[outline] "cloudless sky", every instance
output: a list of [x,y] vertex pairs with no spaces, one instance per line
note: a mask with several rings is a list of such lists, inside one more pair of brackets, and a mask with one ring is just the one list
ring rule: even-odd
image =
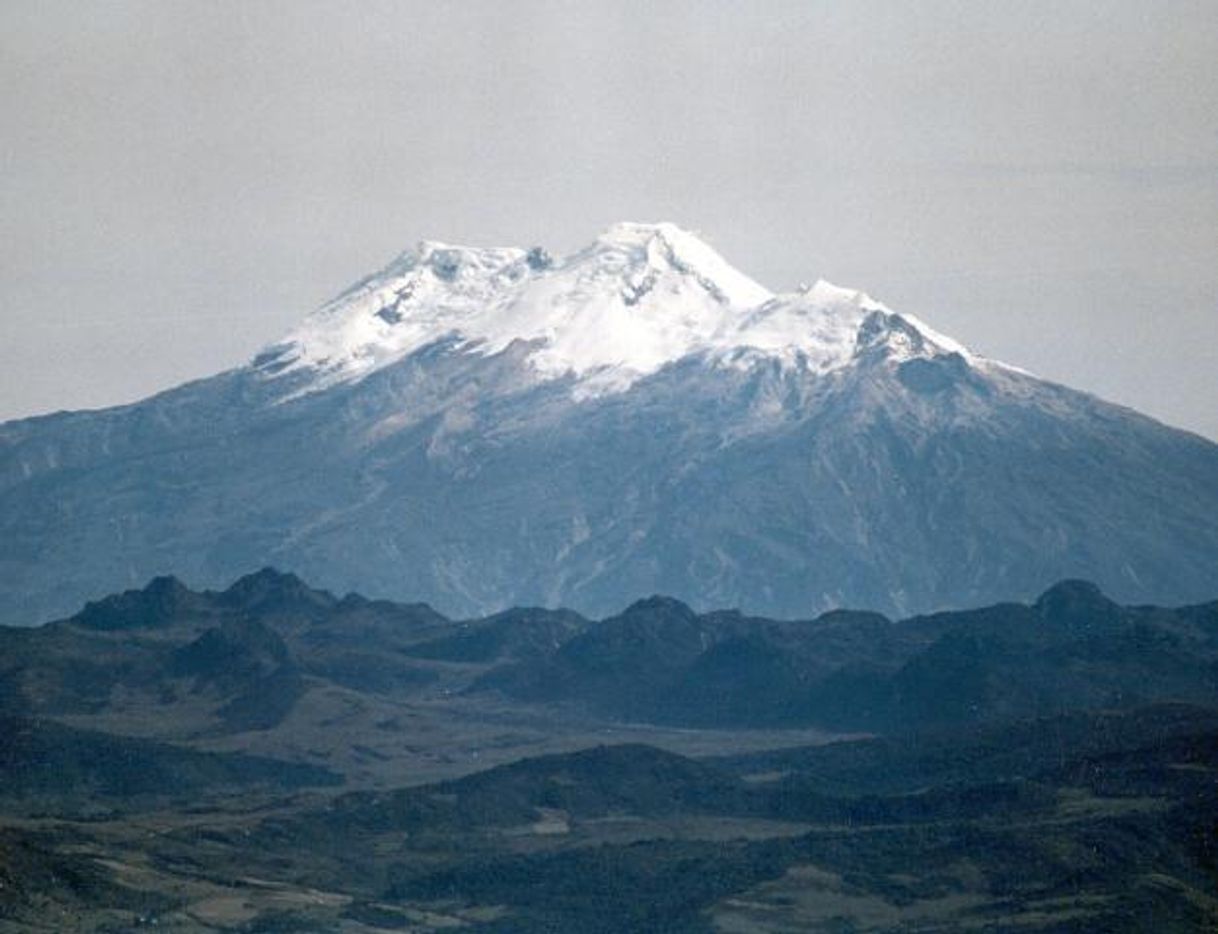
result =
[[473,2],[0,2],[0,418],[122,402],[244,362],[330,296],[420,239],[577,249],[613,220],[669,220],[698,231],[736,266],[777,291],[820,278],[863,289],[985,353],[1218,439],[1218,2],[1194,2]]

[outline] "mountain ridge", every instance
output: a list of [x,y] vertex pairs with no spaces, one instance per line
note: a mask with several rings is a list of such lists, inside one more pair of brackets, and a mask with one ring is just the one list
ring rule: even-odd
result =
[[1068,709],[1120,709],[1147,703],[1207,703],[1218,684],[1218,601],[1173,608],[1121,606],[1084,581],[1060,581],[1034,602],[1003,604],[892,621],[872,613],[838,610],[807,619],[773,619],[724,610],[699,613],[679,600],[653,595],[597,621],[569,611],[520,608],[481,619],[451,620],[425,606],[330,595],[291,575],[265,568],[218,591],[196,591],[164,580],[90,604],[71,617],[36,628],[0,628],[0,716],[104,717],[117,708],[143,710],[154,703],[169,730],[179,719],[193,736],[264,735],[288,723],[299,705],[340,691],[410,703],[518,703],[587,714],[600,721],[653,723],[679,727],[790,728],[893,732],[1056,714]]
[[[818,285],[802,296],[770,298],[751,308],[749,287],[704,287],[720,257],[673,261],[646,225],[565,259],[517,249],[494,262],[528,271],[490,304],[462,255],[435,270],[406,259],[349,290],[330,309],[378,348],[355,363],[312,364],[290,340],[239,368],[118,408],[0,424],[0,621],[29,624],[63,615],[89,599],[169,573],[212,587],[268,564],[289,567],[328,590],[424,600],[449,615],[482,615],[519,605],[568,606],[593,616],[611,613],[640,593],[672,593],[700,609],[728,605],[771,616],[807,616],[839,606],[864,607],[894,616],[1032,597],[1061,577],[1088,577],[1122,602],[1187,603],[1210,597],[1218,552],[1218,444],[984,358],[856,293]],[[449,325],[513,322],[520,311],[527,327],[482,334]],[[741,347],[725,319],[753,330],[758,347]],[[421,322],[446,322],[417,348],[409,341]],[[655,278],[639,296],[622,289],[649,269]],[[412,276],[424,283],[407,299],[394,290]],[[391,305],[402,317],[396,324],[377,315]],[[536,285],[522,311],[507,306]]]
[[855,348],[887,331],[905,353],[919,354],[924,343],[977,360],[965,348],[911,316],[898,315],[863,292],[821,281],[791,293],[775,294],[735,269],[698,236],[667,222],[655,224],[621,223],[609,227],[590,246],[557,260],[538,248],[476,248],[425,240],[326,304],[282,340],[262,351],[253,364],[269,378],[314,371],[304,387],[296,387],[289,397],[357,379],[441,340],[455,339],[466,349],[494,355],[517,341],[537,345],[526,354],[538,378],[552,380],[571,373],[579,380],[576,399],[628,389],[636,380],[684,357],[702,354],[728,365],[741,353],[757,354],[826,372],[846,364]]

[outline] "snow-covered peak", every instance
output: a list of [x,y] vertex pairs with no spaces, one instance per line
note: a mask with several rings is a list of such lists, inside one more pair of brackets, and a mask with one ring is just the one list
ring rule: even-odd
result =
[[819,281],[809,289],[777,296],[737,270],[699,237],[670,223],[618,223],[605,230],[590,246],[557,260],[540,248],[473,248],[425,240],[308,317],[297,330],[257,359],[267,375],[308,371],[307,392],[360,378],[441,340],[450,339],[469,352],[492,354],[520,341],[529,345],[528,360],[540,379],[575,376],[578,396],[621,390],[668,364],[695,353],[726,362],[762,355],[822,372],[848,364],[865,344],[876,344],[876,322],[890,321],[898,339],[908,326],[926,341],[895,340],[890,345],[903,356],[915,351],[913,344],[950,352],[963,349],[911,318],[898,316],[865,294]]
[[821,307],[832,307],[841,309],[852,308],[869,311],[876,310],[888,311],[887,307],[875,300],[869,295],[861,291],[837,286],[823,279],[818,279],[812,286],[800,289],[798,293],[808,304]]
[[668,222],[650,224],[624,222],[613,225],[600,235],[591,251],[606,250],[623,252],[637,262],[643,262],[649,270],[658,273],[673,271],[693,276],[722,302],[739,307],[749,307],[762,303],[772,296],[768,290],[734,268],[716,251],[694,234]]
[[819,279],[812,287],[775,297],[732,321],[730,331],[722,336],[726,347],[745,348],[792,361],[798,358],[806,365],[816,370],[827,371],[850,360],[855,352],[860,328],[870,313],[889,311],[864,293],[839,287]]

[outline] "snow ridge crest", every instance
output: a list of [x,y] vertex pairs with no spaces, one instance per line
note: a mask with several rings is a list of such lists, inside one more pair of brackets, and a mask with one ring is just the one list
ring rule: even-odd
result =
[[[282,341],[260,354],[253,364],[269,377],[306,372],[305,393],[359,379],[438,341],[451,340],[465,351],[493,355],[520,341],[530,345],[528,361],[540,379],[574,376],[579,397],[623,390],[666,365],[696,353],[727,365],[762,356],[823,373],[849,364],[856,354],[864,321],[874,316],[916,329],[923,337],[919,352],[968,353],[963,348],[909,316],[899,316],[864,293],[821,281],[797,292],[776,295],[736,269],[698,236],[671,223],[625,223],[613,224],[584,249],[556,260],[542,248],[478,248],[425,240],[313,313]],[[908,355],[911,342],[897,341],[893,350]]]

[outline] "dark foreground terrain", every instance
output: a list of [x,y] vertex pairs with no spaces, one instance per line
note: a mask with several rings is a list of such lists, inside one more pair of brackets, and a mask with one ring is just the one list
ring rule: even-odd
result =
[[562,611],[523,609],[480,620],[453,622],[426,607],[333,596],[267,570],[220,592],[193,592],[170,577],[91,605],[74,618],[34,629],[0,629],[0,931],[1000,931],[1218,931],[1218,603],[1178,609],[1120,607],[1083,582],[1058,584],[1031,606],[1013,604],[893,622],[873,614],[836,612],[810,621],[770,621],[728,612],[697,615],[678,602],[654,597],[600,622]]

